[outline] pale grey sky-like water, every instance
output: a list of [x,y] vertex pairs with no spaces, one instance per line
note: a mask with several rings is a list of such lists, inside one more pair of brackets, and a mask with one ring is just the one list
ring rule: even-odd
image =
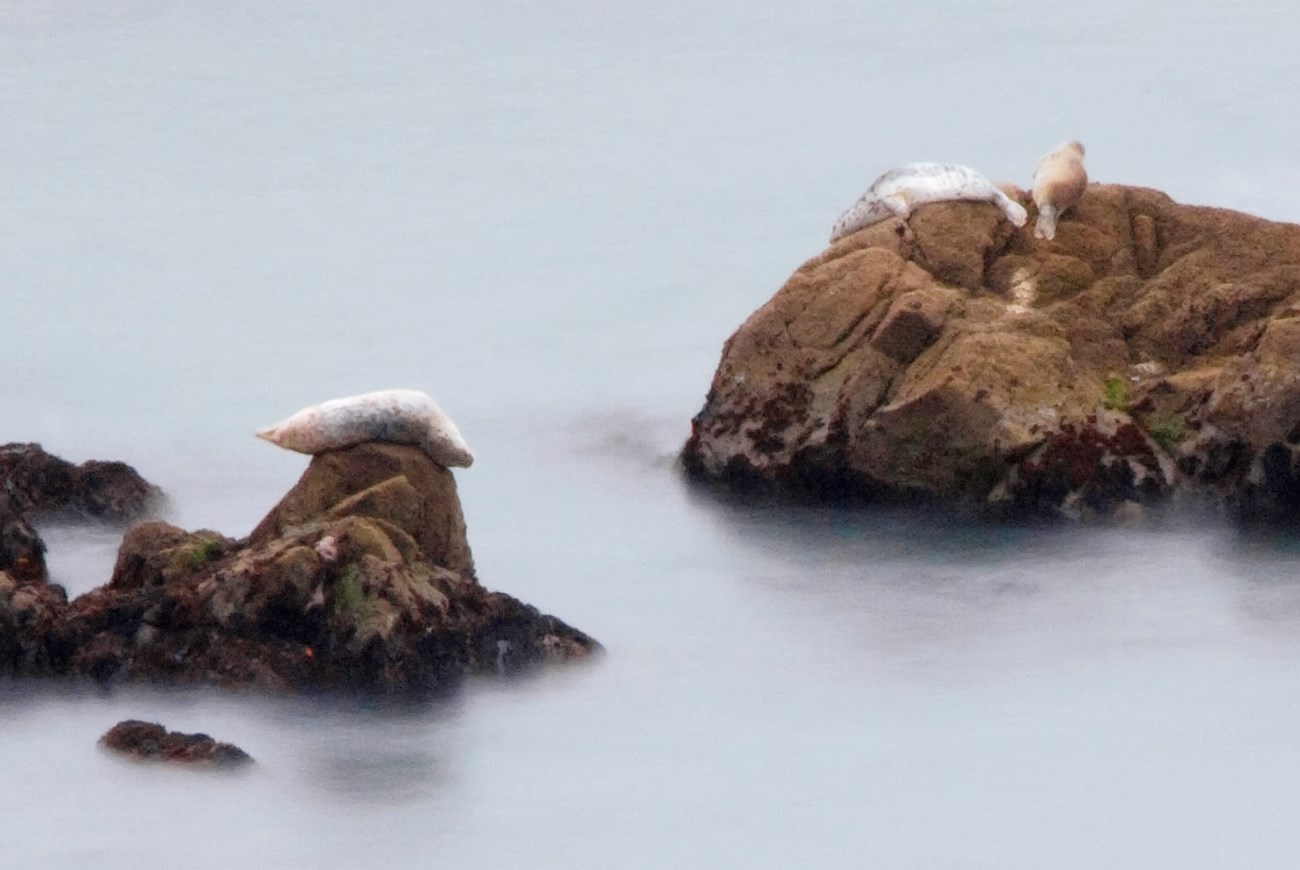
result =
[[[456,418],[478,457],[458,478],[480,578],[592,633],[610,650],[600,663],[516,684],[475,686],[451,704],[402,710],[338,699],[271,701],[215,692],[74,692],[0,685],[0,794],[8,807],[0,866],[231,866],[720,867],[1290,867],[1300,839],[1291,823],[1300,714],[1300,543],[1186,521],[1136,529],[998,529],[899,515],[725,504],[685,489],[671,465],[729,333],[824,242],[832,220],[886,167],[914,160],[958,161],[1023,186],[1037,156],[1068,137],[1084,140],[1094,180],[1155,186],[1180,199],[1298,221],[1300,119],[1291,111],[1300,17],[1288,3],[1031,6],[1015,3],[480,2],[349,4],[0,0],[0,317],[4,440],[38,441],[73,460],[123,458],[169,490],[173,522],[244,535],[300,473],[306,460],[253,439],[251,432],[319,399],[390,386],[424,387]],[[217,777],[119,764],[95,751],[95,738],[127,716],[237,741],[260,762],[244,776]],[[106,580],[118,539],[111,529],[46,528],[56,577],[76,593]]]

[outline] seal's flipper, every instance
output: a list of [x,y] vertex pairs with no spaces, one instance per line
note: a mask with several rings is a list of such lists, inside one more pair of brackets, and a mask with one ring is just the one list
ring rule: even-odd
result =
[[1051,240],[1055,237],[1058,216],[1055,207],[1050,204],[1044,204],[1040,210],[1035,229],[1035,238]]
[[911,199],[905,193],[900,191],[886,195],[881,198],[885,205],[899,218],[905,219],[910,215],[911,209]]
[[1009,221],[1017,227],[1023,227],[1027,220],[1027,210],[1016,201],[1000,191],[997,191],[995,201],[1002,209],[1006,215]]

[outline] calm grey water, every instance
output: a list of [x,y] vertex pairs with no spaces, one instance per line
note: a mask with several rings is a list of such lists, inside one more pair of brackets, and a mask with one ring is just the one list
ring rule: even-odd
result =
[[[124,458],[170,491],[173,522],[246,534],[306,464],[251,437],[252,431],[319,399],[397,385],[428,389],[458,421],[479,459],[458,477],[481,578],[595,634],[610,650],[602,662],[511,685],[477,684],[451,704],[402,710],[338,699],[272,701],[214,692],[0,690],[0,866],[515,867],[1291,867],[1300,844],[1293,811],[1300,797],[1300,540],[1184,522],[1139,529],[995,529],[894,515],[722,504],[684,489],[671,466],[728,334],[824,241],[831,222],[883,168],[911,160],[955,160],[1025,185],[1035,158],[1067,137],[1085,141],[1094,179],[1160,187],[1180,199],[1300,221],[1300,118],[1292,107],[1300,19],[1290,3],[1099,3],[1050,9],[1017,3],[711,2],[388,2],[384,4],[0,0],[0,346],[3,440],[34,440],[71,459]],[[260,762],[243,776],[215,776],[121,764],[94,749],[99,734],[129,716],[238,742]],[[105,581],[119,540],[109,529],[45,528],[54,573],[76,593]]]

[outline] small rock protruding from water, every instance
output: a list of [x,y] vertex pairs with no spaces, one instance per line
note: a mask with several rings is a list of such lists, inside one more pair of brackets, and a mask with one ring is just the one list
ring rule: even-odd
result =
[[124,720],[113,727],[100,739],[99,744],[107,749],[139,761],[161,761],[181,764],[227,768],[239,767],[252,763],[253,759],[245,751],[230,743],[220,742],[203,733],[190,734],[170,731],[160,724],[134,720]]

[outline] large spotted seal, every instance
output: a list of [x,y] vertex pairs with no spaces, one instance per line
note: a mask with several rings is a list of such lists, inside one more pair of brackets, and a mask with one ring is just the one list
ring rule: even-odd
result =
[[257,432],[257,436],[286,449],[313,455],[370,441],[384,441],[416,446],[437,462],[448,467],[468,467],[473,463],[473,457],[456,425],[426,393],[410,389],[391,389],[327,401],[301,410],[276,425]]
[[1058,218],[1076,204],[1085,191],[1088,181],[1086,172],[1083,166],[1084,146],[1075,140],[1061,145],[1040,159],[1035,168],[1032,183],[1032,196],[1039,213],[1035,227],[1035,238],[1054,239]]
[[836,221],[832,229],[830,241],[834,242],[858,230],[892,217],[907,218],[915,207],[926,203],[957,200],[987,201],[998,205],[1014,225],[1023,227],[1027,218],[1026,210],[975,170],[958,164],[914,163],[890,170],[875,180],[865,194]]

